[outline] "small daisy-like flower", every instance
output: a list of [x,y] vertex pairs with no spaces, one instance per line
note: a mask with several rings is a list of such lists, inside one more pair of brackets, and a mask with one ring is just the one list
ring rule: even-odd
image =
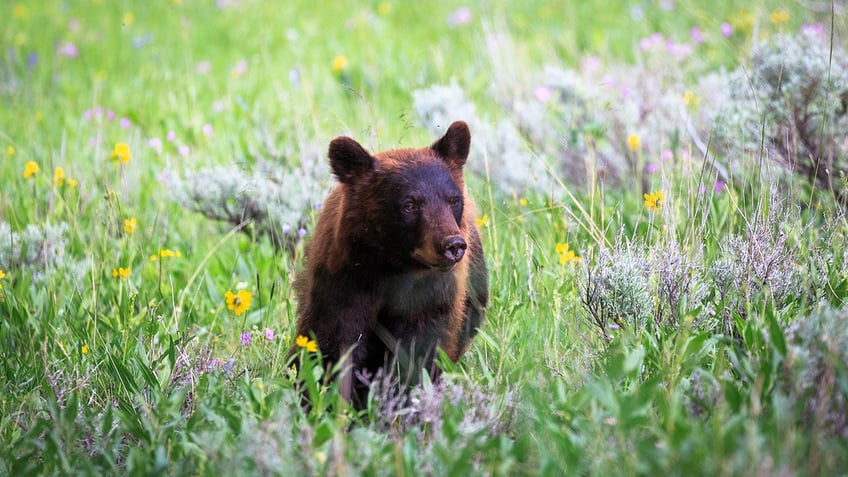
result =
[[348,62],[347,58],[343,55],[338,55],[333,59],[331,68],[333,73],[337,75],[342,73],[347,67]]
[[24,178],[27,179],[34,177],[40,170],[39,166],[36,162],[32,161],[28,161],[25,165],[23,175]]
[[477,218],[476,221],[477,226],[481,228],[486,226],[487,224],[489,219],[488,215],[484,213],[482,217]]
[[572,251],[567,243],[557,243],[555,251],[558,255],[560,265],[575,264],[580,261],[580,259],[573,250]]
[[87,355],[89,352],[89,347],[85,344],[84,343],[81,347],[81,351],[83,355]]
[[295,344],[299,347],[306,349],[309,352],[316,352],[318,350],[316,341],[312,340],[305,336],[299,335],[296,339]]
[[64,182],[65,178],[65,174],[64,169],[60,166],[55,168],[54,175],[54,185],[57,186],[62,186]]
[[128,268],[119,267],[112,270],[112,276],[115,278],[119,278],[121,281],[125,281],[131,274],[131,270],[132,269]]
[[137,227],[137,220],[135,217],[131,217],[133,218],[125,219],[123,223],[124,231],[128,234],[132,234],[136,231]]
[[273,329],[269,328],[265,328],[264,333],[266,340],[271,341],[275,339],[275,333]]
[[630,150],[635,152],[639,150],[641,143],[641,139],[639,135],[634,133],[630,133],[627,138],[627,145]]
[[124,164],[128,163],[132,156],[131,150],[129,145],[125,143],[117,143],[113,151],[111,156],[113,160],[117,163],[119,161]]
[[644,194],[644,204],[649,210],[654,211],[658,210],[661,207],[664,200],[664,196],[662,191],[656,191],[649,194]]
[[249,309],[252,299],[252,293],[245,290],[241,290],[236,293],[229,291],[225,292],[225,301],[228,309],[233,311],[237,316]]
[[243,346],[247,346],[251,344],[252,340],[252,337],[251,332],[248,331],[246,332],[241,333],[240,338],[241,342]]

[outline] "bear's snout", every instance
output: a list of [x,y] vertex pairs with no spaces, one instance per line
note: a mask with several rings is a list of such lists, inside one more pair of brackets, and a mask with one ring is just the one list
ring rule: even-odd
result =
[[446,238],[442,241],[440,253],[449,260],[455,263],[460,261],[464,255],[465,251],[467,248],[467,244],[462,236],[457,235]]

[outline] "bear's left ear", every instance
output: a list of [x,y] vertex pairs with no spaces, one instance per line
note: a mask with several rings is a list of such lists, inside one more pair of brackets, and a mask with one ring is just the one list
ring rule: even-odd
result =
[[333,172],[341,183],[351,185],[355,183],[359,178],[373,170],[374,166],[374,159],[360,144],[353,139],[348,137],[337,137],[330,143],[328,154]]
[[461,168],[466,162],[469,152],[471,135],[467,124],[463,121],[456,121],[451,124],[444,136],[434,143],[431,147],[437,153],[453,168]]

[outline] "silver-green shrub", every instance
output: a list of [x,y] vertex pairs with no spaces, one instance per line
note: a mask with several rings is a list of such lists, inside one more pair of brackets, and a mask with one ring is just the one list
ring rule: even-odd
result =
[[41,280],[48,274],[59,269],[73,274],[77,278],[81,276],[85,269],[83,262],[71,258],[67,252],[68,241],[67,234],[69,227],[67,223],[62,222],[55,224],[48,222],[28,225],[20,232],[12,231],[10,224],[0,221],[0,269],[6,271],[24,269],[31,271],[35,280]]
[[788,170],[805,177],[812,183],[833,189],[844,201],[848,193],[839,181],[840,174],[848,170],[848,144],[845,133],[848,129],[848,55],[836,44],[831,44],[829,37],[815,33],[776,36],[754,48],[750,67],[740,67],[728,77],[728,103],[718,118],[715,134],[716,144],[726,151],[729,157],[752,155],[776,161]]

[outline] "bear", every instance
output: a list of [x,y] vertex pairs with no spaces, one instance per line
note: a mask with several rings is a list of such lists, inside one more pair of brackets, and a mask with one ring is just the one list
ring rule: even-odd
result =
[[458,120],[451,124],[443,136],[429,147],[394,149],[372,155],[351,137],[337,137],[330,142],[328,153],[331,169],[338,181],[323,204],[313,233],[305,245],[304,265],[295,283],[297,298],[297,336],[315,337],[327,371],[335,370],[341,396],[361,409],[370,391],[368,381],[380,372],[403,386],[415,385],[425,370],[433,381],[439,377],[436,359],[439,348],[455,363],[465,353],[483,321],[488,300],[488,275],[474,204],[465,189],[463,169],[469,154],[471,135],[466,123]]

